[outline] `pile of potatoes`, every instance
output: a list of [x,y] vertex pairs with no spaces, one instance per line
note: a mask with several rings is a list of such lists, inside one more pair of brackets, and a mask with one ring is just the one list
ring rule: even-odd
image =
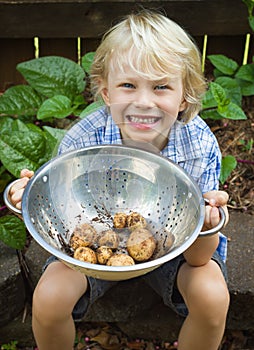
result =
[[[84,223],[76,227],[70,239],[69,243],[74,252],[74,258],[83,261],[95,264],[101,264],[109,266],[122,266],[133,265],[138,262],[145,262],[151,258],[156,248],[156,241],[152,234],[147,228],[147,222],[143,216],[136,212],[133,212],[128,215],[124,213],[116,213],[113,219],[113,228],[98,234],[93,226],[87,223]],[[120,247],[120,234],[122,230],[127,230],[126,247]]]

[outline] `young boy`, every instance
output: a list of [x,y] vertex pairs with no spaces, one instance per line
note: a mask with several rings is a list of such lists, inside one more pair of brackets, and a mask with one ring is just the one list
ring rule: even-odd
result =
[[[63,140],[59,148],[59,153],[96,144],[140,144],[158,149],[161,154],[183,167],[197,182],[210,204],[206,208],[206,215],[203,230],[216,226],[219,221],[218,206],[226,207],[228,197],[226,193],[218,190],[218,184],[221,156],[216,139],[206,124],[197,114],[205,87],[204,79],[201,70],[199,51],[186,33],[176,24],[161,14],[143,10],[137,14],[131,14],[108,32],[97,50],[91,73],[91,80],[95,95],[102,97],[106,106],[92,113],[69,130]],[[178,350],[215,350],[219,347],[224,331],[229,302],[229,295],[225,280],[225,253],[222,248],[225,244],[224,238],[220,233],[210,236],[198,238],[186,252],[153,271],[141,277],[161,295],[165,304],[186,317],[178,338]],[[48,262],[44,272],[34,292],[33,303],[33,328],[35,339],[40,350],[72,350],[74,341],[75,333],[73,317],[83,317],[89,305],[104,294],[115,282],[99,280],[85,276],[71,269],[53,257]],[[23,190],[33,173],[25,169],[21,175],[22,179],[11,189],[12,202],[20,208]]]

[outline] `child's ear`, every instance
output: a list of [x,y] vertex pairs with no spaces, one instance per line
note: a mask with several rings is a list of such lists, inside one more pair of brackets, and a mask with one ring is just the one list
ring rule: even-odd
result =
[[109,99],[109,95],[107,87],[103,87],[101,91],[101,95],[106,105],[109,106],[110,104]]
[[186,100],[184,98],[179,107],[179,112],[181,112],[185,110],[188,106],[188,104]]

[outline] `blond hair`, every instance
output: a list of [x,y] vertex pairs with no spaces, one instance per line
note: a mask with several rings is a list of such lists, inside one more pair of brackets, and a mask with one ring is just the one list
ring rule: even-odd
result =
[[181,113],[181,119],[186,122],[192,119],[200,110],[202,97],[205,91],[206,86],[203,74],[202,75],[200,52],[190,36],[177,24],[162,14],[148,10],[144,10],[136,14],[130,14],[123,20],[112,28],[103,36],[102,41],[96,52],[94,61],[91,70],[91,83],[92,89],[96,97],[100,94],[102,86],[101,83],[107,80],[110,68],[117,67],[122,70],[128,65],[139,75],[150,80],[157,80],[165,78],[173,78],[180,75],[182,79],[184,94],[183,96],[187,103],[187,108]]

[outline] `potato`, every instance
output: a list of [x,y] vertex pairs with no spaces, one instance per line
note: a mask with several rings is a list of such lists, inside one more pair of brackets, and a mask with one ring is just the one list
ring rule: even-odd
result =
[[170,232],[164,229],[158,232],[159,239],[158,237],[156,249],[154,253],[153,258],[154,259],[158,258],[168,253],[171,249],[174,243],[175,239],[174,235]]
[[74,258],[79,260],[81,261],[88,262],[94,264],[98,263],[97,262],[97,258],[96,254],[91,248],[87,247],[80,247],[76,249],[74,253]]
[[122,229],[122,228],[126,227],[127,214],[120,212],[119,212],[115,214],[113,219],[113,223],[114,227],[118,229]]
[[80,225],[75,228],[69,242],[70,246],[75,250],[79,247],[84,247],[91,246],[94,242],[96,239],[97,232],[96,231],[92,226],[86,223]]
[[134,213],[129,214],[127,218],[127,225],[130,230],[133,230],[140,227],[141,228],[145,228],[147,225],[145,218],[140,214],[136,212],[132,212]]
[[119,243],[119,238],[117,234],[112,230],[110,229],[102,232],[102,236],[100,237],[98,242],[99,246],[106,246],[110,248],[115,249],[118,247]]
[[124,254],[113,254],[109,259],[106,264],[108,266],[125,266],[134,265],[135,263],[132,257],[128,255]]
[[112,249],[106,246],[100,246],[96,251],[98,263],[101,264],[105,265],[109,259],[113,254],[113,253]]
[[127,243],[127,248],[128,252],[132,258],[136,261],[141,262],[146,261],[152,256],[154,251],[156,247],[156,242],[153,236],[150,231],[144,228],[138,228],[133,231],[132,232],[129,237]]

